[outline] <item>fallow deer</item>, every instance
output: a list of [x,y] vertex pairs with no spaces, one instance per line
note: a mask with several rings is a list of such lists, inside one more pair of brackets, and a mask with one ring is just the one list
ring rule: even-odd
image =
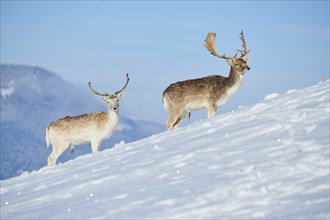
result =
[[[224,54],[219,56],[214,47],[214,44],[216,33],[210,32],[207,35],[204,46],[210,51],[212,55],[225,60],[231,66],[229,76],[225,77],[218,75],[209,76],[201,78],[182,81],[174,83],[167,87],[163,93],[163,100],[164,108],[169,110],[170,115],[166,125],[166,129],[169,130],[173,128],[179,127],[180,123],[193,111],[204,108],[208,108],[208,118],[213,118],[216,114],[217,107],[224,105],[235,92],[240,88],[244,75],[250,68],[247,64],[249,57],[244,59],[242,58],[251,51],[247,49],[243,33],[243,30],[240,34],[243,50],[237,50],[235,57],[228,57]],[[242,53],[240,57],[236,58],[239,52]]]
[[91,82],[88,83],[89,86],[92,92],[97,95],[102,97],[100,101],[107,102],[108,108],[108,112],[98,112],[69,117],[69,116],[65,117],[51,123],[46,129],[46,138],[47,148],[51,144],[53,148],[51,153],[48,158],[48,165],[55,165],[58,158],[68,147],[70,145],[72,153],[75,144],[76,145],[91,143],[92,152],[94,153],[100,150],[100,146],[103,140],[108,139],[112,134],[118,122],[119,116],[119,101],[123,96],[123,91],[127,86],[129,79],[128,74],[126,74],[126,82],[122,88],[113,94],[101,93],[96,92],[92,87]]

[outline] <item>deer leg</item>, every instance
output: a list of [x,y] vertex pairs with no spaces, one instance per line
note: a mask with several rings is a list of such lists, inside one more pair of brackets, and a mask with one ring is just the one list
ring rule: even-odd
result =
[[216,114],[216,110],[217,110],[215,106],[215,104],[209,104],[208,107],[208,117],[209,119],[214,117]]
[[177,111],[176,111],[172,109],[170,109],[170,115],[168,120],[167,121],[166,126],[166,130],[169,130],[173,128],[173,126],[177,119]]
[[180,116],[176,122],[175,121],[174,128],[178,128],[181,122],[186,118],[189,113],[189,115],[191,114],[186,111],[184,111]]
[[48,166],[55,165],[56,164],[55,155],[55,148],[54,150],[55,146],[53,146],[53,149],[47,160],[47,161]]
[[100,150],[100,146],[101,142],[98,140],[94,141],[91,141],[91,146],[93,154],[94,153],[98,152]]
[[166,124],[166,130],[171,130],[173,127],[173,119],[169,118]]
[[53,149],[49,157],[48,158],[48,166],[53,165],[55,165],[58,158],[66,149],[68,146],[68,144],[55,144],[57,145],[53,145]]
[[174,108],[170,109],[170,115],[168,121],[167,120],[166,130],[168,130],[172,129],[179,119],[179,118],[181,114],[178,109],[172,109]]
[[70,144],[71,155],[72,159],[74,157],[74,153],[75,149],[74,151],[74,145],[72,144]]

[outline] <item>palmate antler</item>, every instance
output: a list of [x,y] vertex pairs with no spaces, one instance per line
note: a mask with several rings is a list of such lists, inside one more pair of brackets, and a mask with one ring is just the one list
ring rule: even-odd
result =
[[216,33],[212,32],[209,32],[206,37],[205,41],[205,45],[204,45],[211,53],[213,55],[223,59],[231,59],[236,58],[238,52],[242,53],[240,57],[243,58],[246,54],[250,52],[250,50],[247,51],[245,40],[243,33],[243,31],[241,31],[240,36],[240,40],[241,38],[243,50],[237,50],[237,52],[235,56],[233,57],[227,57],[224,53],[223,55],[219,55],[216,51],[214,47],[215,37],[216,37]]
[[243,29],[240,34],[240,38],[242,42],[242,44],[243,50],[238,50],[236,51],[241,53],[241,56],[240,57],[242,58],[247,54],[249,53],[251,49],[247,50],[245,39],[243,33]]
[[234,57],[226,57],[224,53],[222,56],[217,53],[214,47],[215,37],[216,37],[216,33],[212,32],[209,32],[206,37],[205,41],[205,45],[204,45],[211,53],[211,54],[220,58],[227,59],[231,59]]
[[[106,93],[100,93],[96,91],[92,88],[92,86],[91,82],[88,82],[88,85],[92,92],[97,95],[102,96],[112,96]],[[128,73],[126,73],[126,82],[121,90],[118,90],[118,91],[114,93],[116,95],[120,93],[127,87],[129,80]]]

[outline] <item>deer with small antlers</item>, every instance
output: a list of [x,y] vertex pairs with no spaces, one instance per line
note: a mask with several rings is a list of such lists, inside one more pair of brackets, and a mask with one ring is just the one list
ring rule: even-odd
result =
[[[247,49],[243,33],[241,30],[240,37],[242,44],[243,50],[237,50],[235,57],[228,57],[224,54],[219,56],[214,47],[214,44],[216,33],[211,32],[207,34],[205,41],[205,46],[211,54],[221,59],[225,59],[230,66],[231,66],[229,76],[225,77],[218,75],[209,76],[201,78],[182,81],[174,83],[167,87],[163,93],[163,100],[164,108],[169,110],[170,115],[166,125],[166,129],[169,130],[180,126],[181,121],[185,119],[192,111],[199,110],[204,108],[208,108],[208,118],[213,118],[216,114],[217,107],[224,105],[229,99],[240,88],[244,74],[251,68],[246,64],[250,58],[242,59],[251,51]],[[238,52],[242,55],[237,58]]]
[[68,147],[70,145],[72,154],[75,145],[91,143],[92,152],[94,153],[100,150],[100,146],[103,140],[108,139],[112,134],[118,122],[119,116],[119,101],[123,96],[123,92],[129,81],[128,73],[126,76],[126,82],[123,87],[123,88],[113,94],[101,93],[96,92],[92,87],[91,82],[88,83],[89,86],[92,92],[97,95],[102,97],[100,101],[107,102],[108,108],[108,112],[98,112],[70,117],[70,116],[65,117],[51,123],[46,129],[46,138],[47,148],[51,144],[53,148],[51,153],[48,158],[48,165],[55,165],[58,158]]

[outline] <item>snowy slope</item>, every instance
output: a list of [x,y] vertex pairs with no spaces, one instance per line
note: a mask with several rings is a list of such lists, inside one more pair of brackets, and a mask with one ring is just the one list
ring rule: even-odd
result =
[[142,218],[155,219],[217,219],[221,218],[236,219],[249,219],[253,218],[272,219],[329,219],[329,84],[329,80],[302,90],[291,90],[282,95],[268,94],[263,101],[253,106],[240,108],[238,111],[220,115],[210,120],[204,120],[179,129],[162,133],[130,144],[120,143],[113,148],[94,154],[89,154],[53,167],[46,167],[30,173],[26,172],[18,177],[1,181],[1,219],[138,219]]

